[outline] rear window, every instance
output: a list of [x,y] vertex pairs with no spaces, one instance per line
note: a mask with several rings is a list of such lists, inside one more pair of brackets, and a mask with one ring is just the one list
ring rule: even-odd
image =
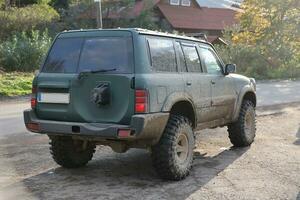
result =
[[176,66],[176,59],[175,52],[173,44],[173,41],[168,39],[148,38],[149,47],[150,49],[151,59],[152,65],[155,71],[164,72],[175,72],[177,71]]
[[74,73],[77,71],[78,59],[80,54],[80,50],[82,45],[83,40],[82,39],[74,38],[70,38],[66,39],[57,39],[54,44],[47,58],[44,66],[42,71],[48,73]]
[[184,53],[187,67],[189,72],[202,72],[199,56],[197,52],[197,50],[195,46],[191,46],[183,45],[182,46]]
[[97,37],[95,38],[61,38],[56,40],[52,48],[49,53],[48,57],[42,70],[42,72],[49,73],[76,73],[84,71],[108,70],[112,73],[133,73],[133,50],[132,41],[131,37]]

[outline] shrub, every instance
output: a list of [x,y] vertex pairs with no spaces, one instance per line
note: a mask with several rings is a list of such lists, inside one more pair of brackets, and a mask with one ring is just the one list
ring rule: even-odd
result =
[[2,68],[6,71],[17,71],[28,72],[33,71],[39,68],[41,62],[49,47],[51,43],[51,39],[46,30],[44,33],[40,33],[40,31],[33,31],[29,34],[24,32],[14,35],[8,40],[0,44],[0,68]]
[[259,79],[266,79],[299,78],[300,76],[300,62],[296,57],[287,62],[282,63],[279,65],[275,65],[263,56],[260,46],[253,46],[242,44],[232,44],[232,43],[227,46],[221,45],[216,45],[215,47],[225,63],[233,63],[237,65],[237,72],[241,74]]
[[59,19],[59,15],[56,10],[49,6],[45,4],[37,4],[29,6],[22,8],[11,8],[8,10],[4,10],[0,11],[0,40],[4,40],[12,35],[23,31],[28,32],[35,29],[43,30],[50,25],[54,21]]

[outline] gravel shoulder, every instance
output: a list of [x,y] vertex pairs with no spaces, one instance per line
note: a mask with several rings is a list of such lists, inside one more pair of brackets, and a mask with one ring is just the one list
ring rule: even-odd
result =
[[185,180],[178,182],[162,181],[155,173],[151,166],[150,154],[143,150],[131,150],[123,155],[112,152],[108,147],[99,146],[94,158],[86,168],[70,170],[64,169],[58,166],[52,161],[48,148],[48,137],[35,134],[31,134],[20,128],[17,133],[8,135],[0,135],[0,199],[156,199],[253,199],[300,199],[300,103],[289,104],[258,108],[257,136],[254,144],[249,148],[236,149],[231,147],[227,134],[226,128],[221,128],[199,132],[197,136],[197,147],[195,151],[195,159],[191,175]]

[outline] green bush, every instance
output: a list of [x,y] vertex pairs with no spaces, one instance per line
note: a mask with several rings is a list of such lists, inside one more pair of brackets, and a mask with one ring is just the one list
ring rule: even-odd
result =
[[51,39],[46,30],[43,34],[38,31],[32,31],[30,34],[23,32],[20,34],[13,35],[10,39],[0,44],[0,68],[2,68],[6,71],[12,71],[31,72],[39,68],[40,64],[48,49],[51,43]]
[[295,57],[289,61],[280,63],[275,65],[263,56],[260,46],[253,46],[242,44],[232,44],[232,43],[227,46],[221,45],[216,45],[215,47],[225,63],[233,63],[237,65],[237,72],[241,74],[259,79],[279,79],[296,78],[300,78],[300,61]]
[[0,10],[0,41],[6,40],[8,38],[12,35],[23,31],[28,32],[32,30],[43,30],[50,26],[55,21],[59,19],[59,15],[55,9],[45,4],[34,4],[34,5],[23,7],[25,8],[11,8],[8,10]]

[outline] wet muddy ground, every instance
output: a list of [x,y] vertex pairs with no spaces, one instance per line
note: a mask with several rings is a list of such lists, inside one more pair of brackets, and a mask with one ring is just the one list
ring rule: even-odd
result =
[[[13,122],[9,119],[17,116],[8,113],[8,118],[0,118],[2,122],[0,133],[0,199],[119,199],[197,199],[300,199],[300,104],[292,104],[279,107],[275,109],[269,108],[265,110],[260,109],[258,119],[256,140],[250,148],[242,148],[238,149],[232,148],[228,138],[226,128],[221,128],[210,130],[200,131],[197,136],[197,148],[195,152],[195,159],[191,173],[187,179],[178,182],[164,181],[159,178],[151,166],[150,153],[144,150],[131,150],[124,154],[117,154],[107,147],[99,146],[92,161],[85,168],[69,170],[62,168],[55,164],[50,155],[47,135],[43,136],[27,132],[21,123],[21,118]],[[5,107],[9,109],[9,105]]]

